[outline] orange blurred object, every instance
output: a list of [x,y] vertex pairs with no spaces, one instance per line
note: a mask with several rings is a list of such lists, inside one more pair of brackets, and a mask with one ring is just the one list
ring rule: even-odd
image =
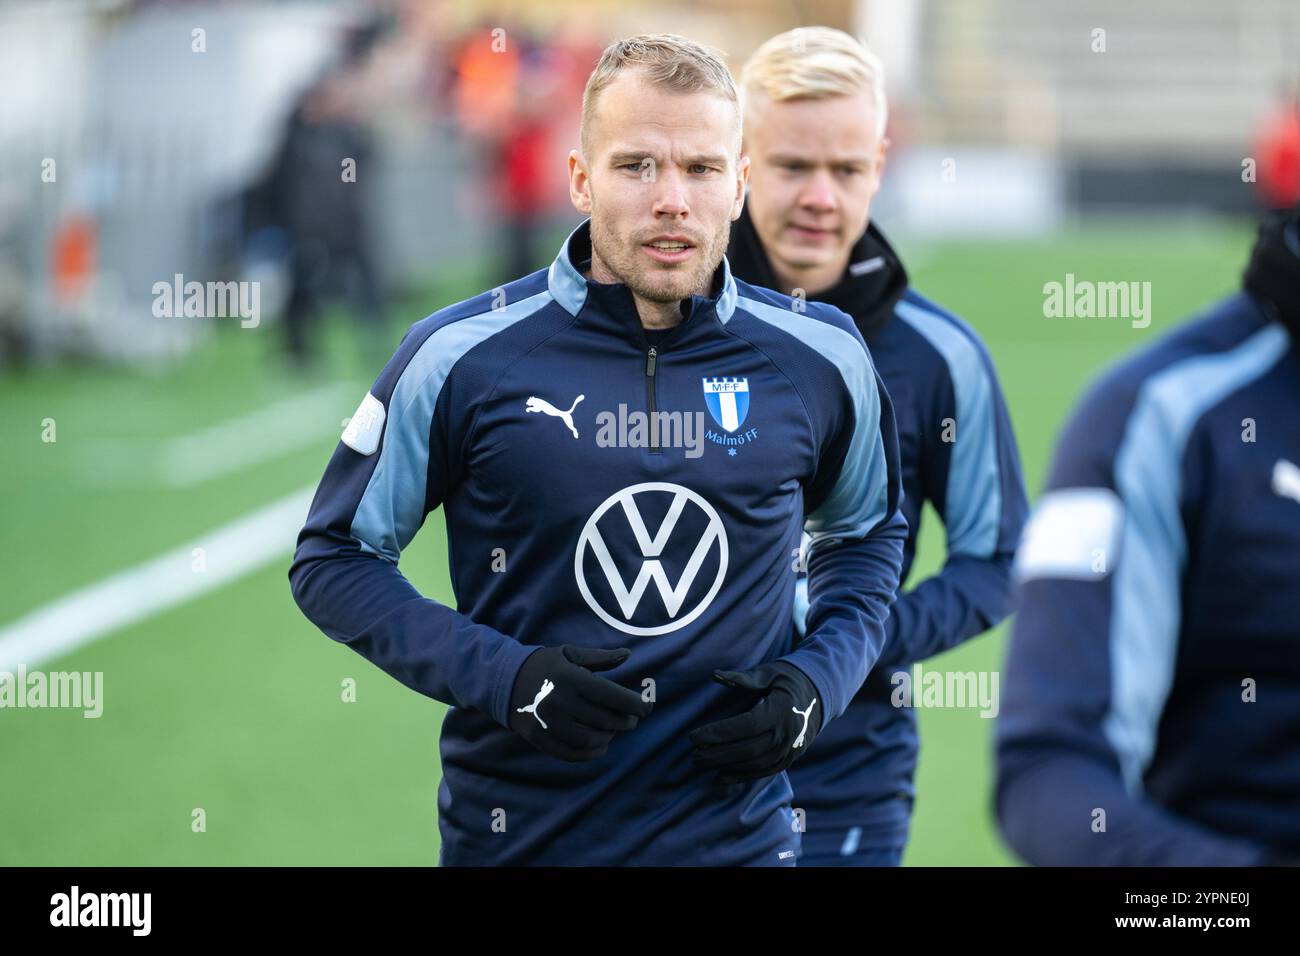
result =
[[74,305],[84,294],[95,269],[96,253],[96,239],[95,224],[89,215],[75,214],[65,219],[56,231],[53,242],[53,278],[55,299],[62,306]]
[[516,108],[516,86],[519,69],[519,55],[513,38],[508,38],[503,29],[500,33],[485,31],[474,32],[464,40],[455,56],[456,85],[454,93],[457,115],[461,128],[472,135],[487,138],[500,137]]

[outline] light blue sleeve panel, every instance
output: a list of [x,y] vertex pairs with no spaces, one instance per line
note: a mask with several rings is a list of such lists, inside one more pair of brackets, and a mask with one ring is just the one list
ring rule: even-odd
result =
[[430,434],[438,425],[432,421],[443,387],[454,365],[473,347],[538,311],[553,300],[545,291],[494,310],[453,321],[434,331],[414,354],[396,383],[389,403],[382,450],[356,511],[351,530],[363,549],[394,563],[421,526],[428,510],[442,501],[437,472],[430,479]]
[[956,439],[953,443],[946,486],[944,517],[949,553],[986,557],[993,554],[997,547],[1002,514],[1003,489],[1000,473],[994,384],[975,343],[948,319],[903,300],[897,304],[896,314],[921,334],[939,352],[947,366],[956,401]]

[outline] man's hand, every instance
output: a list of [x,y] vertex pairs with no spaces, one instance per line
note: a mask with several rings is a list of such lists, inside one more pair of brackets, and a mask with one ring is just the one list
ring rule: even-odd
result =
[[606,650],[566,645],[543,648],[528,656],[519,672],[511,695],[509,727],[543,753],[571,762],[590,760],[604,755],[614,734],[634,729],[641,719],[649,715],[652,705],[638,694],[592,672],[612,669],[625,662],[631,652],[625,648]]
[[744,672],[715,671],[713,677],[719,683],[765,695],[756,705],[745,713],[696,728],[689,737],[696,749],[693,756],[699,768],[719,770],[718,783],[726,783],[763,778],[783,771],[810,748],[822,722],[822,708],[811,680],[794,665],[777,660]]

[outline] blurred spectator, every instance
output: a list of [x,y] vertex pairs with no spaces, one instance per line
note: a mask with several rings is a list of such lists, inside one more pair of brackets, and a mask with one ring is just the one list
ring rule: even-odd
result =
[[307,89],[292,112],[281,144],[264,179],[252,190],[250,220],[281,231],[288,248],[289,289],[284,318],[287,354],[297,366],[309,365],[317,352],[314,342],[322,306],[341,297],[362,325],[366,348],[378,349],[385,299],[364,214],[373,177],[371,139],[358,119],[351,67],[334,67]]
[[1285,210],[1300,202],[1300,84],[1295,88],[1286,91],[1280,106],[1271,113],[1265,123],[1258,145],[1258,181],[1262,200],[1269,209]]
[[548,256],[538,253],[539,235],[547,219],[565,200],[562,158],[567,151],[557,139],[561,131],[571,136],[576,129],[576,117],[568,107],[579,101],[591,64],[582,72],[575,89],[572,56],[549,38],[530,38],[524,31],[485,25],[467,34],[454,53],[452,97],[459,127],[471,141],[486,171],[481,187],[489,192],[501,239],[497,267],[503,279],[511,279],[541,267]]
[[502,141],[499,194],[506,244],[505,276],[515,277],[529,273],[540,267],[538,241],[545,214],[553,207],[555,191],[549,188],[561,166],[551,144],[551,119],[559,90],[560,66],[555,53],[545,45],[540,44],[525,53],[517,81],[518,95]]

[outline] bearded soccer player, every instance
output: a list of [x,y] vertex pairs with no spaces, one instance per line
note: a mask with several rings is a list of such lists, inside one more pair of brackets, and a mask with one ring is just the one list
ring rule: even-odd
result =
[[[884,644],[884,622],[896,588],[904,535],[893,414],[864,344],[847,315],[819,304],[800,314],[791,298],[735,280],[724,257],[730,224],[741,211],[746,180],[737,89],[717,54],[680,37],[661,35],[620,40],[605,51],[586,87],[580,145],[568,159],[572,201],[589,218],[570,235],[551,267],[434,314],[413,326],[345,431],[319,487],[290,572],[294,596],[310,620],[417,692],[450,704],[442,729],[439,819],[442,864],[793,865],[800,845],[785,769],[845,707]],[[443,507],[456,608],[422,597],[398,571],[398,557],[431,511]],[[796,595],[790,558],[805,531],[810,537],[808,634],[795,648],[789,623]]]
[[[737,277],[835,306],[853,317],[892,399],[900,441],[905,516],[909,527],[902,574],[905,581],[912,562],[923,503],[930,501],[947,532],[947,559],[941,571],[900,595],[887,622],[884,652],[842,717],[826,727],[809,754],[790,770],[795,806],[805,811],[802,866],[897,865],[901,860],[910,824],[919,741],[915,717],[900,693],[908,667],[991,629],[1010,612],[1010,566],[1027,507],[1014,435],[991,359],[974,329],[912,288],[900,259],[868,212],[880,185],[887,147],[884,79],[880,61],[860,41],[838,30],[812,26],[773,37],[755,52],[743,69],[745,149],[752,162],[747,207],[734,229],[729,258]],[[795,627],[805,628],[802,601]]]

